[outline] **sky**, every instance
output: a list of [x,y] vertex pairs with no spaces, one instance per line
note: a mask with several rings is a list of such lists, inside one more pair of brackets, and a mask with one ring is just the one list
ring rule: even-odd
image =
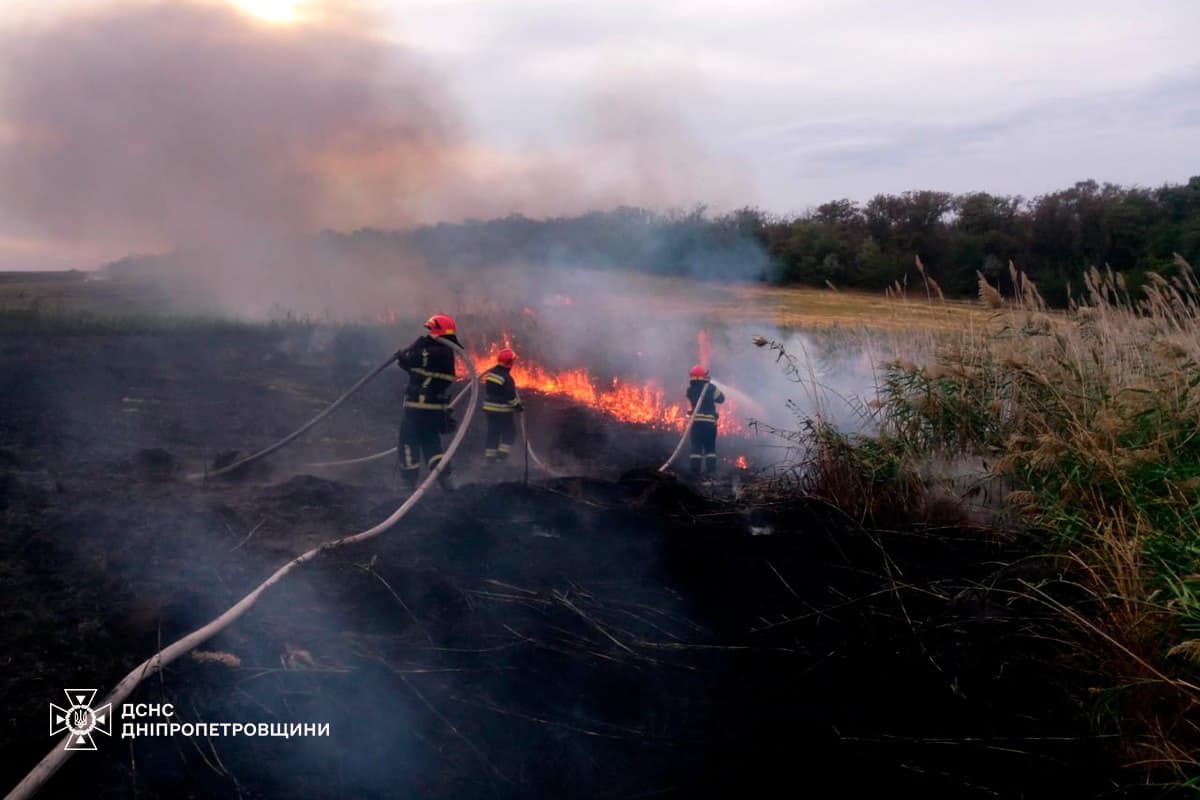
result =
[[0,269],[90,267],[104,259],[261,229],[389,227],[519,212],[538,217],[627,204],[724,209],[750,205],[791,214],[831,199],[913,189],[978,190],[1033,196],[1087,179],[1153,187],[1200,173],[1200,58],[1194,47],[1200,16],[1196,0],[1007,2],[936,0],[657,1],[421,0],[353,4],[305,0],[4,0],[0,5]]

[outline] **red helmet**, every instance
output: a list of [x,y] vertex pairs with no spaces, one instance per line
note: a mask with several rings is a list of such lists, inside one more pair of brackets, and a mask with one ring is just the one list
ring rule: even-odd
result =
[[708,369],[702,365],[699,364],[692,367],[689,374],[692,379],[709,379],[710,374]]
[[497,355],[497,359],[498,363],[506,367],[511,367],[517,356],[516,355],[515,351],[510,348],[503,348]]
[[430,335],[436,337],[452,335],[456,334],[456,325],[455,321],[451,316],[443,314],[436,314],[424,323],[424,327],[429,331]]

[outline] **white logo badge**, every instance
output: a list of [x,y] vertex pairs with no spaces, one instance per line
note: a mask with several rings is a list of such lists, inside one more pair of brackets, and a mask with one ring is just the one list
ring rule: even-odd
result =
[[63,708],[53,703],[50,704],[50,735],[54,736],[67,730],[70,734],[63,748],[68,751],[91,750],[97,749],[92,737],[93,732],[99,732],[111,736],[112,726],[111,702],[95,710],[91,707],[98,690],[92,689],[65,689],[64,693],[68,701],[68,708]]

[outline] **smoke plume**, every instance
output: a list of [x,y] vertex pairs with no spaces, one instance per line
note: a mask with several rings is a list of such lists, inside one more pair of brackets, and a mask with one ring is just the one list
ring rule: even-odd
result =
[[176,254],[159,268],[185,280],[172,295],[225,312],[256,313],[276,305],[307,313],[373,313],[380,271],[401,282],[385,291],[399,296],[431,282],[419,259],[397,249],[375,253],[368,264],[299,240],[321,230],[402,229],[422,223],[482,216],[567,214],[624,204],[689,206],[720,195],[733,202],[739,182],[692,146],[678,114],[648,91],[603,75],[586,88],[561,129],[570,132],[521,148],[498,148],[468,129],[443,79],[410,50],[380,33],[387,26],[363,12],[315,15],[301,25],[271,25],[238,12],[233,6],[195,0],[167,3],[126,0],[0,33],[0,217],[0,241],[19,254],[13,242],[51,242],[63,253],[95,252],[110,260],[136,251]]
[[230,8],[188,3],[105,8],[3,40],[3,117],[9,135],[0,155],[3,212],[62,239],[97,237],[138,246],[190,246],[283,237],[325,226],[402,222],[411,216],[413,199],[436,174],[441,156],[459,137],[453,115],[432,78],[395,46],[341,25],[271,27],[258,24]]

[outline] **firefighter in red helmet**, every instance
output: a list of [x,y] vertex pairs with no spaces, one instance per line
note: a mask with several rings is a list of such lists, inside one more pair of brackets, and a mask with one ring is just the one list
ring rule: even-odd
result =
[[497,354],[497,363],[483,375],[484,390],[483,409],[487,423],[484,457],[485,463],[492,464],[505,461],[509,456],[515,433],[514,414],[524,411],[510,370],[517,356],[511,348],[504,348]]
[[[416,488],[423,461],[432,471],[443,458],[441,435],[454,429],[449,400],[449,390],[456,379],[454,351],[445,341],[457,343],[455,319],[445,314],[436,314],[424,323],[428,334],[417,339],[407,348],[397,353],[396,361],[409,375],[409,382],[404,396],[403,415],[399,429],[398,451],[402,474],[409,488]],[[449,478],[450,469],[448,464],[438,477],[443,488],[452,488]]]
[[693,474],[699,474],[703,465],[710,476],[715,475],[717,463],[716,448],[718,413],[715,405],[725,402],[725,397],[717,386],[711,383],[709,370],[702,365],[695,365],[690,371],[690,381],[686,394],[691,409],[695,414],[690,434],[691,442],[690,467]]

